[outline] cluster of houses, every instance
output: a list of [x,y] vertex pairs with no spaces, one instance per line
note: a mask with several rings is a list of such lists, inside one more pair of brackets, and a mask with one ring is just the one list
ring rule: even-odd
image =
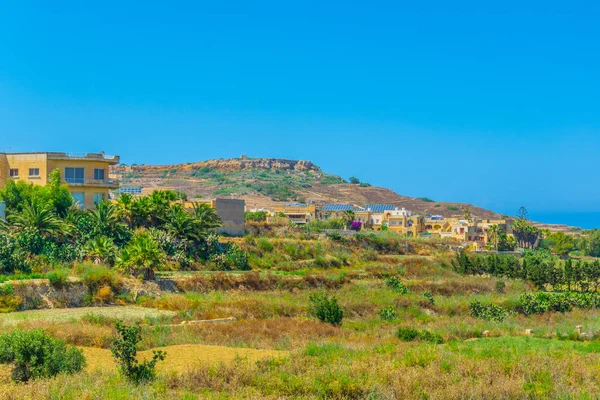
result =
[[312,220],[346,219],[348,215],[352,216],[353,221],[359,222],[362,229],[380,230],[384,229],[411,236],[450,238],[460,242],[472,242],[483,246],[495,239],[495,232],[511,234],[511,220],[505,219],[489,219],[448,217],[443,217],[439,215],[414,215],[411,211],[388,204],[368,204],[363,207],[350,204],[325,204],[319,207],[315,204],[290,203],[275,208],[272,214],[284,214],[292,221],[298,224],[306,224]]
[[[400,209],[390,204],[368,204],[362,207],[351,204],[326,204],[319,206],[313,203],[309,204],[292,203],[274,207],[274,210],[268,210],[270,215],[284,214],[292,221],[298,224],[306,224],[312,220],[347,219],[348,215],[352,215],[352,221],[362,229],[380,230],[384,229],[414,236],[434,236],[485,245],[494,238],[494,230],[508,234],[512,233],[510,220],[499,220],[468,218],[448,218],[432,215],[427,216],[415,215],[403,208]],[[119,156],[106,155],[102,152],[95,154],[73,153],[42,152],[38,153],[0,153],[0,188],[10,179],[23,181],[39,185],[46,185],[49,173],[56,168],[60,171],[62,182],[67,184],[76,204],[85,209],[94,207],[95,203],[112,199],[112,193],[118,192],[141,195],[141,188],[121,188],[118,180],[111,177],[109,167],[120,162]],[[217,199],[207,201],[211,207],[215,208],[223,221],[223,232],[233,235],[240,235],[244,233],[244,212],[246,208],[244,200],[234,199]],[[4,213],[4,204],[0,202],[0,219]],[[186,208],[194,207],[191,202],[183,202]]]

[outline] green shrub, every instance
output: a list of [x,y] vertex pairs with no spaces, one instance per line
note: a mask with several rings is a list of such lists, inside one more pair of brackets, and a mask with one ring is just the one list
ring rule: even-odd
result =
[[469,310],[469,314],[473,317],[478,318],[489,321],[498,322],[502,322],[505,318],[514,314],[514,312],[507,310],[500,306],[491,303],[487,304],[482,303],[476,300],[470,303]]
[[397,338],[403,341],[409,342],[410,341],[421,341],[428,342],[434,344],[443,344],[444,342],[443,338],[438,334],[432,333],[426,330],[422,331],[417,330],[412,328],[399,328],[396,333]]
[[410,292],[409,290],[399,278],[392,276],[385,279],[385,285],[390,288],[396,293],[401,294],[409,294]]
[[498,293],[503,293],[505,292],[506,284],[503,280],[498,280],[495,285],[497,294]]
[[119,279],[115,271],[107,267],[102,265],[86,264],[82,264],[78,269],[81,274],[81,277],[84,283],[94,292],[102,286],[107,286],[114,287],[118,286]]
[[382,320],[387,321],[392,321],[396,319],[397,317],[397,313],[395,308],[391,306],[390,306],[383,308],[379,311],[379,315]]
[[47,278],[50,282],[50,284],[57,287],[61,287],[65,285],[68,281],[69,275],[69,271],[65,269],[57,269],[47,273]]
[[18,331],[0,335],[0,363],[13,365],[12,380],[19,382],[26,382],[31,379],[54,376],[60,373],[70,374],[81,371],[85,365],[85,359],[81,351],[75,347],[65,345],[65,343],[52,337],[40,330]]
[[557,312],[566,312],[570,311],[574,308],[589,309],[596,308],[600,308],[600,296],[595,293],[575,293],[571,292],[555,293],[538,292],[534,293],[526,293],[521,295],[518,300],[518,310],[526,315],[548,312],[550,311]]
[[18,310],[21,304],[21,298],[14,293],[14,285],[11,282],[0,285],[0,313],[14,312]]
[[258,249],[265,253],[273,251],[274,247],[272,243],[266,239],[260,239],[257,245]]
[[436,304],[432,293],[430,292],[425,292],[423,295],[428,302],[432,305]]
[[119,366],[120,372],[128,379],[137,384],[153,381],[156,377],[155,367],[158,361],[164,360],[166,356],[165,351],[153,351],[153,356],[151,360],[143,362],[139,362],[136,358],[137,354],[137,346],[141,339],[141,328],[139,325],[133,326],[124,325],[120,320],[115,323],[118,336],[113,340],[111,350],[114,357]]
[[225,253],[227,262],[231,270],[250,270],[248,259],[248,254],[235,244],[229,244],[226,248]]
[[338,304],[336,298],[334,297],[329,298],[326,293],[312,293],[309,298],[310,303],[309,308],[309,314],[325,323],[329,323],[335,326],[341,325],[343,317],[343,311]]

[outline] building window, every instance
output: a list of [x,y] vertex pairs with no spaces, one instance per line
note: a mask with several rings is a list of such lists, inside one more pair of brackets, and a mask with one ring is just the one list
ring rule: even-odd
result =
[[76,206],[82,209],[84,208],[85,200],[85,194],[82,192],[71,192],[73,199]]
[[105,170],[96,168],[95,170],[94,168],[94,180],[104,180],[105,178]]
[[9,172],[9,177],[13,178],[17,178],[19,175],[18,169],[10,169]]
[[94,193],[94,203],[101,203],[105,200],[104,195],[104,193]]
[[84,183],[84,168],[65,168],[65,181],[68,183]]
[[29,168],[29,177],[39,177],[40,175],[40,169],[38,168]]

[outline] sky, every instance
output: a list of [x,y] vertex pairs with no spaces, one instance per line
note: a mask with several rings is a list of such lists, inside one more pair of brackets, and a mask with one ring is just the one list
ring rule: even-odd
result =
[[469,203],[512,215],[524,204],[532,215],[600,212],[600,186],[595,182],[600,146],[600,3],[593,1],[552,2],[404,1],[237,1],[55,2],[23,0],[0,2],[0,151],[59,151],[119,153],[123,163],[170,164],[242,156],[312,160],[325,171],[393,189],[403,195]]

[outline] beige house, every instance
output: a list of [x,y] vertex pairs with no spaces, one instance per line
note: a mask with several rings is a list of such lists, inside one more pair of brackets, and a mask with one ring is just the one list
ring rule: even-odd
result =
[[67,184],[75,202],[83,208],[94,208],[94,203],[109,199],[109,191],[119,188],[119,181],[109,178],[109,166],[118,164],[120,160],[119,156],[109,156],[102,153],[79,153],[39,152],[34,153],[0,153],[0,188],[4,186],[9,179],[40,185],[46,185],[48,181],[48,175],[57,168],[61,174],[61,181]]

